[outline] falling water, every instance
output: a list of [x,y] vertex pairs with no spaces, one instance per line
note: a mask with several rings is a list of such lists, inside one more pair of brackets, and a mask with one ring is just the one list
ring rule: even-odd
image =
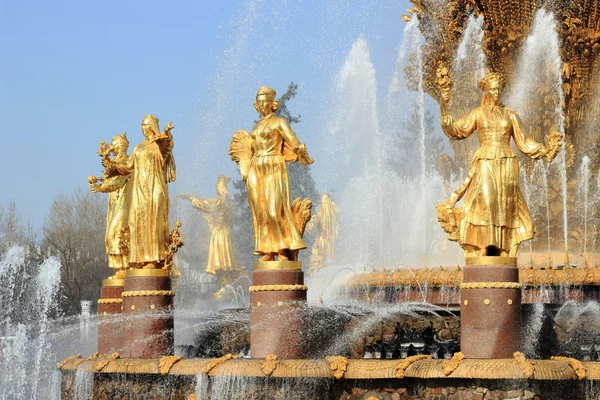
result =
[[583,254],[585,255],[587,252],[587,236],[588,214],[588,203],[589,189],[590,167],[590,159],[588,156],[584,156],[582,159],[580,175],[581,177],[581,185],[580,189],[582,193],[583,201],[583,225],[584,229],[583,238]]
[[[459,45],[454,63],[454,71],[460,71],[464,67],[468,66],[470,70],[476,70],[479,79],[483,77],[485,73],[486,59],[482,46],[484,38],[484,33],[483,29],[484,19],[482,14],[477,17],[471,15],[468,19],[466,28],[463,33],[463,37]],[[465,65],[467,63],[470,65]]]
[[[535,98],[537,90],[545,87],[549,88],[551,94],[555,95],[556,99],[554,106],[555,130],[564,136],[564,124],[565,120],[562,108],[564,98],[561,73],[562,61],[560,57],[560,43],[554,15],[541,9],[536,12],[531,32],[526,41],[516,69],[515,80],[511,85],[512,91],[509,97],[509,104],[520,113],[524,121],[533,121],[541,115],[542,110],[536,110],[529,106],[530,99]],[[567,195],[567,178],[566,155],[563,146],[558,156],[559,171],[563,210],[563,227],[565,251],[568,250],[567,236],[568,232]]]
[[539,358],[536,347],[539,341],[539,337],[543,323],[544,313],[544,305],[541,301],[533,304],[531,312],[526,320],[523,324],[522,345],[523,352],[527,355],[528,358]]
[[[60,284],[60,261],[55,257],[50,257],[44,261],[40,267],[40,271],[36,281],[37,293],[37,303],[39,308],[38,312],[40,317],[39,326],[40,332],[39,332],[37,352],[33,376],[38,376],[42,366],[43,359],[49,349],[49,343],[47,342],[48,314]],[[33,398],[38,398],[38,386],[39,380],[36,378],[33,388]]]

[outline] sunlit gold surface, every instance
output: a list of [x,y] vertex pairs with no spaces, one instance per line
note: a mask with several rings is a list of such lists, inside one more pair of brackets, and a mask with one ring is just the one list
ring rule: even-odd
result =
[[311,164],[313,161],[308,154],[305,146],[301,144],[287,121],[274,115],[278,105],[275,99],[276,94],[274,90],[267,87],[261,87],[257,93],[255,107],[261,116],[250,134],[244,131],[237,131],[232,140],[229,153],[234,161],[239,164],[242,177],[246,182],[249,202],[252,214],[255,240],[254,254],[263,256],[263,261],[273,261],[276,255],[279,259],[297,259],[297,250],[307,248],[302,239],[303,228],[310,217],[310,200],[299,201],[296,208],[290,206],[289,184],[286,163],[299,161],[303,165]]
[[235,252],[235,244],[233,238],[233,226],[235,218],[235,208],[230,198],[227,186],[230,178],[221,174],[217,181],[217,197],[210,199],[203,199],[187,194],[179,194],[178,198],[189,200],[194,208],[206,213],[206,219],[211,235],[209,251],[206,269],[207,273],[220,276],[223,285],[228,283],[235,276],[230,273],[235,272],[239,273],[242,269],[239,264]]
[[124,286],[125,279],[105,279],[103,280],[102,281],[102,286]]
[[263,270],[302,270],[302,264],[296,261],[282,260],[272,261],[268,262],[262,261],[258,261],[253,264],[253,269],[258,271]]
[[315,272],[324,267],[326,262],[332,258],[335,254],[335,243],[339,232],[338,207],[328,194],[324,194],[321,198],[321,205],[316,214],[312,216],[306,227],[306,231],[310,233],[315,233],[317,236],[313,244],[310,261],[309,273]]
[[[501,102],[505,81],[503,75],[496,73],[489,73],[481,80],[480,87],[484,92],[481,106],[473,110],[465,117],[455,121],[446,106],[450,95],[442,90],[441,109],[441,125],[444,132],[450,139],[461,140],[467,138],[477,130],[480,146],[475,154],[465,181],[452,195],[448,201],[437,206],[439,219],[443,228],[450,234],[449,239],[459,242],[467,257],[486,255],[486,250],[490,245],[499,250],[500,255],[515,257],[520,243],[533,238],[534,228],[527,206],[519,187],[519,168],[516,156],[510,145],[511,138],[522,153],[533,159],[545,157],[550,161],[555,157],[561,144],[560,136],[552,132],[548,138],[549,145],[545,146],[525,136],[525,130],[517,113],[505,107]],[[464,197],[463,207],[456,207],[456,203]]]
[[131,196],[131,204],[128,218],[129,236],[129,265],[140,267],[150,264],[160,265],[168,251],[169,235],[168,212],[169,208],[168,183],[175,181],[175,162],[172,154],[173,144],[171,132],[173,126],[169,123],[162,134],[159,130],[158,118],[147,114],[142,120],[142,132],[145,138],[143,142],[137,145],[129,158],[125,160],[111,161],[106,162],[107,169],[125,175],[130,174]]
[[480,265],[496,265],[517,266],[517,257],[489,256],[479,256],[475,257],[465,257],[465,265],[471,266]]
[[[103,192],[108,193],[108,199],[105,242],[106,251],[109,268],[117,270],[117,273],[127,268],[128,262],[127,254],[123,250],[120,240],[120,236],[121,229],[128,227],[128,215],[130,206],[131,194],[130,176],[127,174],[121,175],[107,169],[105,169],[103,178],[97,178],[91,175],[88,179],[91,192]],[[125,162],[128,157],[127,152],[129,144],[125,133],[114,137],[110,146],[101,141],[100,149],[97,153],[108,162]],[[114,160],[110,158],[111,153],[115,156]]]
[[[167,375],[196,375],[201,372],[211,376],[248,376],[282,378],[295,378],[308,377],[312,378],[343,379],[395,379],[400,369],[404,378],[431,379],[447,378],[480,379],[523,379],[546,380],[600,380],[600,362],[582,362],[561,357],[551,360],[528,360],[517,353],[513,359],[464,359],[444,360],[419,357],[412,358],[408,364],[403,360],[380,360],[348,359],[346,364],[338,357],[329,357],[327,361],[322,359],[308,360],[249,359],[236,359],[230,355],[217,359],[182,359],[171,365],[168,371],[163,368]],[[103,366],[102,373],[152,374],[157,375],[161,374],[161,359],[114,359]],[[59,368],[63,371],[75,371],[80,370],[94,372],[99,360],[85,360],[78,357],[64,359]]]
[[126,278],[141,277],[164,277],[169,276],[169,271],[165,269],[129,269],[126,273]]

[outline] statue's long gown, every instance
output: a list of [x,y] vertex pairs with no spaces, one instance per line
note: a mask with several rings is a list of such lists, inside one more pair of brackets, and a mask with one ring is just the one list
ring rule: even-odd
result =
[[511,135],[518,149],[530,158],[536,159],[545,155],[545,150],[543,145],[525,137],[521,122],[516,112],[501,106],[482,105],[464,118],[454,122],[451,117],[446,120],[442,119],[442,129],[450,139],[465,139],[477,129],[480,147],[474,156],[466,182],[462,188],[466,190],[463,207],[464,217],[460,224],[460,238],[459,243],[483,249],[491,245],[501,249],[509,250],[523,241],[534,238],[534,227],[528,209],[519,187],[519,169],[516,156],[510,145]]
[[289,185],[286,161],[298,161],[293,149],[300,144],[287,121],[272,114],[261,119],[254,127],[251,134],[254,142],[253,147],[254,151],[247,179],[247,189],[249,202],[252,213],[255,236],[255,254],[275,253],[284,249],[296,250],[307,248],[300,235],[295,225],[289,202]]
[[236,258],[232,232],[235,216],[235,210],[231,201],[226,197],[219,197],[212,199],[202,199],[192,196],[191,201],[193,206],[208,214],[206,216],[211,235],[209,253],[206,272],[213,275],[227,271],[238,271],[241,269]]
[[128,259],[123,256],[122,251],[119,246],[121,234],[121,229],[128,227],[129,221],[129,212],[131,200],[131,183],[130,174],[125,175],[117,175],[107,178],[102,184],[103,191],[108,191],[107,224],[105,239],[105,245],[108,258],[108,267],[118,269],[127,268]]
[[129,212],[130,246],[129,262],[133,264],[158,262],[165,259],[165,254],[168,249],[169,234],[168,217],[169,201],[167,181],[169,172],[169,177],[174,181],[174,167],[171,152],[173,144],[169,134],[169,138],[150,141],[146,140],[136,146],[127,163],[118,167],[120,173],[131,173],[131,207]]

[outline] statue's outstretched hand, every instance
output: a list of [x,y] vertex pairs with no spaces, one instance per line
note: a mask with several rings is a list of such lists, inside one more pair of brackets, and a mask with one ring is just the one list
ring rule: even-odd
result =
[[308,165],[313,163],[314,161],[309,155],[307,150],[305,144],[299,144],[295,149],[295,153],[297,154],[299,162],[303,165]]
[[185,193],[181,193],[176,196],[180,199],[188,200],[191,200],[191,196],[189,194]]
[[169,121],[167,125],[164,130],[164,134],[166,134],[170,133],[171,130],[175,128],[172,124],[172,121]]

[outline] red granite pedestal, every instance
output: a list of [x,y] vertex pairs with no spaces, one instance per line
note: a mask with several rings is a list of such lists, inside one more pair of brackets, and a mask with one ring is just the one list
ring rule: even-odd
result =
[[122,356],[126,358],[142,358],[146,359],[157,358],[174,354],[174,335],[173,302],[174,293],[172,289],[171,279],[168,275],[168,270],[158,269],[133,269],[127,271],[123,294],[123,337],[124,347]]
[[274,354],[281,359],[301,359],[306,357],[305,340],[303,333],[305,324],[304,311],[303,307],[306,302],[307,288],[304,284],[304,274],[301,269],[301,263],[293,261],[267,261],[255,263],[250,291],[250,346],[252,358],[264,358],[268,355]]
[[463,275],[463,282],[461,286],[461,351],[467,358],[492,359],[513,358],[513,353],[519,350],[519,341],[521,326],[521,289],[516,262],[516,258],[502,257],[475,257],[467,260]]
[[98,301],[98,354],[108,355],[114,352],[121,352],[123,346],[122,313],[122,299],[121,295],[124,288],[124,279],[103,279],[100,298]]

